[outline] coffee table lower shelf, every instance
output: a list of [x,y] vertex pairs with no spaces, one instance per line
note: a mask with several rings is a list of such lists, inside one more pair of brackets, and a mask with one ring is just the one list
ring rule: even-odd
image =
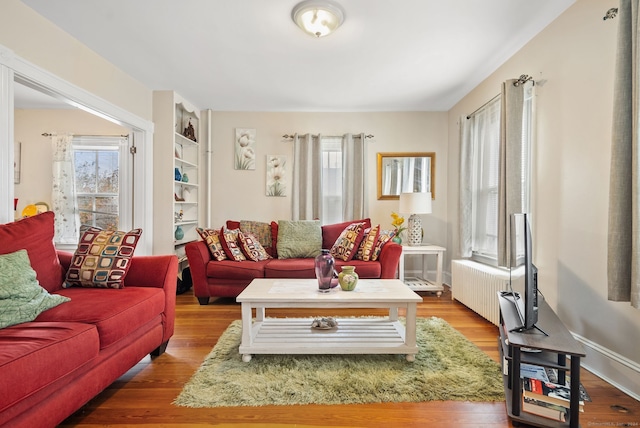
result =
[[405,326],[399,321],[387,318],[368,317],[364,318],[337,318],[338,326],[332,329],[322,330],[310,327],[314,318],[265,318],[261,321],[253,320],[251,328],[250,344],[240,344],[239,350],[245,362],[251,361],[252,354],[406,354],[407,361],[413,361],[418,351],[417,346],[410,346],[406,344],[405,335]]

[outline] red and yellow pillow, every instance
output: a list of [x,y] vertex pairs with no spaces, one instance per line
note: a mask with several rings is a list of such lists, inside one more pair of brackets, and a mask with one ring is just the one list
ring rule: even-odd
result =
[[365,223],[363,222],[356,223],[353,223],[344,228],[342,232],[335,242],[330,251],[331,255],[335,258],[345,261],[349,261],[354,257],[363,238]]
[[217,261],[227,260],[227,257],[225,251],[221,243],[220,234],[220,230],[216,229],[205,229],[198,227],[196,229],[201,238],[205,241],[213,258]]
[[356,260],[370,261],[373,256],[374,250],[379,238],[380,230],[380,226],[379,224],[373,227],[365,229],[363,238],[358,248],[355,258]]

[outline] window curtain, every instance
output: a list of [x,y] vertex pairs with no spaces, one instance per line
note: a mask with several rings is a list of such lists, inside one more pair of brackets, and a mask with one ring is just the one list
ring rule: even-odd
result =
[[500,160],[498,193],[498,266],[510,266],[510,214],[523,212],[522,175],[522,162],[523,156],[522,149],[524,104],[525,90],[533,85],[532,80],[514,87],[515,79],[503,81],[501,95],[500,142]]
[[343,173],[342,188],[343,210],[343,221],[367,218],[367,206],[365,186],[366,168],[366,147],[364,134],[354,136],[350,134],[344,134],[342,141],[342,167]]
[[460,166],[460,171],[459,224],[459,246],[460,256],[467,258],[472,257],[473,209],[473,162],[473,148],[472,121],[465,116],[461,116],[459,120],[460,126],[460,139],[461,143]]
[[638,146],[640,111],[640,100],[638,90],[640,68],[636,66],[640,60],[637,54],[637,47],[640,40],[637,31],[639,23],[639,0],[620,0],[616,68],[614,79],[614,101],[611,158],[607,269],[608,267],[608,300],[630,302],[633,307],[640,309],[640,199],[639,195],[640,165]]
[[54,225],[55,229],[54,241],[58,244],[77,244],[80,224],[76,193],[75,172],[72,141],[73,135],[52,135],[53,161],[52,200],[52,209],[55,214],[55,221]]
[[311,220],[320,218],[322,211],[322,151],[320,135],[314,136],[310,134],[301,135],[295,134],[293,143],[294,147],[293,181],[292,188],[292,220]]

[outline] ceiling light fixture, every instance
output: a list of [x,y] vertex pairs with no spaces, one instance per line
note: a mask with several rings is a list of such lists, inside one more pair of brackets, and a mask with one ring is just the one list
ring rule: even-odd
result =
[[344,21],[345,14],[341,6],[334,2],[329,0],[305,0],[295,6],[292,11],[292,19],[302,30],[309,34],[319,38],[328,35],[337,29]]

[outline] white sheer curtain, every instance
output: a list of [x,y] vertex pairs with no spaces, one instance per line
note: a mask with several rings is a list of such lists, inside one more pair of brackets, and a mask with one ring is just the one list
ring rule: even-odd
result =
[[342,212],[343,216],[342,220],[346,221],[366,218],[368,214],[366,193],[365,189],[366,185],[366,147],[364,134],[354,136],[350,134],[344,134],[342,141],[342,168],[343,172],[342,191],[343,208]]
[[322,211],[322,151],[320,135],[316,136],[309,134],[302,135],[294,134],[294,149],[293,179],[292,190],[292,220],[311,220],[320,218]]
[[611,159],[608,240],[608,300],[630,302],[633,307],[640,309],[640,156],[639,145],[640,97],[638,85],[640,85],[637,49],[640,39],[637,30],[640,23],[639,0],[620,0],[616,66],[614,81],[614,102]]
[[52,135],[53,163],[52,198],[52,209],[55,215],[55,230],[54,241],[58,244],[78,244],[80,222],[76,194],[75,172],[73,154],[72,135]]

